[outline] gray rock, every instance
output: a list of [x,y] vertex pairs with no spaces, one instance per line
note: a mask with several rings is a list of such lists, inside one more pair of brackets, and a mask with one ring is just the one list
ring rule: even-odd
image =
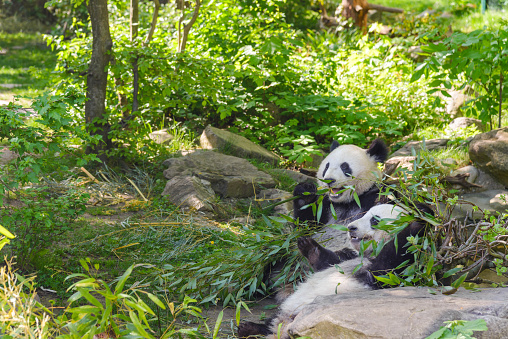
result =
[[[292,193],[287,192],[279,189],[268,189],[260,191],[256,196],[256,199],[264,209],[270,205],[293,197]],[[287,202],[283,203],[274,207],[274,213],[277,214],[288,215],[292,212],[293,208],[293,204],[292,200]]]
[[164,190],[161,195],[163,196],[167,196],[170,202],[178,206],[187,207],[200,211],[213,211],[213,201],[215,198],[215,194],[211,186],[210,182],[195,177],[187,176],[175,176],[169,181],[167,183]]
[[458,117],[451,121],[447,128],[448,131],[455,132],[473,125],[479,130],[477,131],[484,131],[485,127],[481,120],[472,118],[462,117]]
[[200,138],[200,144],[203,149],[217,149],[220,151],[226,150],[229,154],[240,157],[254,158],[264,162],[275,164],[279,162],[279,157],[260,146],[243,137],[230,132],[215,128],[209,125],[204,130]]
[[[464,203],[457,203],[451,216],[461,219],[466,216],[476,219],[481,218],[483,215],[482,211],[489,211],[493,213],[497,212],[504,213],[508,213],[508,190],[490,190],[486,191],[463,194],[459,198],[472,204]],[[473,211],[473,204],[477,206],[482,210]]]
[[176,176],[195,176],[210,182],[213,189],[216,193],[224,197],[230,197],[243,198],[252,196],[259,187],[266,188],[273,188],[276,184],[270,175],[259,170],[247,161],[247,160],[211,151],[200,150],[182,157],[168,159],[163,163],[169,168],[164,171],[164,175],[167,179],[171,179]]
[[476,135],[471,141],[469,145],[469,155],[475,166],[489,174],[506,187],[508,186],[508,127],[494,130]]
[[[423,148],[423,141],[410,141],[400,149],[395,152],[391,154],[389,158],[404,156],[412,156],[412,147],[417,152]],[[425,148],[427,151],[431,151],[439,149],[445,148],[449,140],[450,139],[431,139],[425,141]]]
[[395,172],[397,168],[405,168],[409,170],[413,170],[414,164],[414,160],[417,158],[414,156],[396,156],[398,157],[393,157],[389,159],[384,163],[384,167],[383,172],[387,175],[391,175]]
[[149,138],[158,144],[163,144],[171,142],[174,138],[174,136],[169,133],[168,134],[168,129],[164,129],[156,131],[155,131],[149,134]]
[[326,248],[332,251],[338,251],[344,248],[352,248],[347,232],[330,227],[326,227],[321,230],[323,231],[318,232],[311,237],[316,240]]
[[504,189],[506,187],[500,183],[491,176],[483,171],[482,170],[478,170],[478,176],[476,179],[475,183],[482,186],[481,188],[475,189],[475,191],[494,190]]
[[468,99],[468,97],[462,91],[452,90],[447,92],[450,94],[450,97],[444,97],[444,99],[446,103],[446,111],[453,119],[462,115],[461,109],[465,104]]
[[466,180],[467,182],[471,183],[475,183],[475,182],[479,175],[479,170],[475,167],[471,165],[470,165],[454,170],[451,174],[451,176],[454,176],[462,174],[469,174],[469,175]]
[[18,158],[18,154],[14,152],[10,151],[11,150],[7,147],[1,147],[0,145],[0,166],[1,166],[5,165]]
[[365,339],[369,338],[390,339],[425,338],[443,326],[443,321],[484,319],[487,323],[488,331],[484,332],[475,332],[475,337],[483,339],[508,338],[508,288],[484,289],[476,293],[462,289],[451,295],[447,296],[440,293],[434,295],[429,293],[427,288],[406,287],[391,289],[379,290],[319,297],[303,311],[298,314],[288,326],[288,331],[294,337],[304,336],[314,338],[354,339],[358,338]]

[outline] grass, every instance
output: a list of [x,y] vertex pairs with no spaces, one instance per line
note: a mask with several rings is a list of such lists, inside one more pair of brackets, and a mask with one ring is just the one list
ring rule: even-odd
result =
[[46,90],[57,79],[53,71],[56,64],[57,58],[54,52],[46,46],[40,33],[8,33],[0,31],[0,49],[3,54],[0,58],[0,100],[12,101],[15,96],[20,96],[20,104],[25,107],[29,107],[31,103],[31,99],[37,96]]
[[483,15],[481,12],[481,0],[475,0],[471,1],[459,0],[452,1],[440,0],[433,1],[429,0],[416,1],[394,0],[379,0],[374,2],[380,5],[404,9],[405,12],[414,15],[419,14],[428,9],[438,11],[437,15],[443,12],[452,13],[454,18],[445,20],[444,24],[451,25],[453,31],[470,32],[474,30],[487,28],[488,29],[497,29],[506,24],[508,6],[505,5],[503,8],[496,8],[488,9]]

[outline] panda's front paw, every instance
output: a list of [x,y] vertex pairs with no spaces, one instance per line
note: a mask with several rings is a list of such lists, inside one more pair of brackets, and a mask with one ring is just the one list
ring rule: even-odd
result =
[[297,197],[297,196],[301,197],[295,201],[299,206],[297,207],[303,207],[301,206],[307,205],[316,201],[317,197],[316,195],[317,189],[314,183],[310,182],[305,182],[298,184],[295,188],[293,192],[293,196]]
[[325,269],[329,267],[342,261],[338,255],[322,246],[313,239],[309,237],[300,237],[297,242],[299,251],[309,262],[314,271],[320,271]]
[[319,251],[319,247],[322,247],[315,240],[309,237],[299,237],[297,241],[297,245],[299,250],[302,255],[310,261],[309,257],[318,253]]

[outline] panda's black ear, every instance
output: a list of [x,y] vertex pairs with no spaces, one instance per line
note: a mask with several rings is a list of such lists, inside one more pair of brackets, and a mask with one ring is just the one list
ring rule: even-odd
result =
[[335,140],[334,140],[331,145],[330,148],[330,152],[331,152],[336,149],[336,148],[340,146],[339,142]]
[[387,158],[389,150],[388,149],[385,143],[380,139],[375,139],[369,147],[367,151],[366,150],[367,154],[374,158],[377,162],[383,163]]

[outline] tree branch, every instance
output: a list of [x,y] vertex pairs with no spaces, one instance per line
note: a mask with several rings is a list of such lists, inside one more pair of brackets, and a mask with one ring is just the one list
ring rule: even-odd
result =
[[148,45],[152,38],[154,33],[157,22],[158,16],[158,12],[160,8],[160,4],[159,0],[153,0],[154,2],[154,11],[153,15],[150,29],[148,34],[143,44],[146,47]]
[[[196,4],[194,10],[193,15],[191,19],[188,23],[184,25],[183,34],[183,35],[179,48],[178,52],[183,52],[185,49],[186,44],[188,36],[189,33],[192,26],[195,22],[196,21],[199,14],[199,10],[201,5],[201,1],[200,0],[196,0]],[[183,15],[180,21],[181,23],[183,20]]]

